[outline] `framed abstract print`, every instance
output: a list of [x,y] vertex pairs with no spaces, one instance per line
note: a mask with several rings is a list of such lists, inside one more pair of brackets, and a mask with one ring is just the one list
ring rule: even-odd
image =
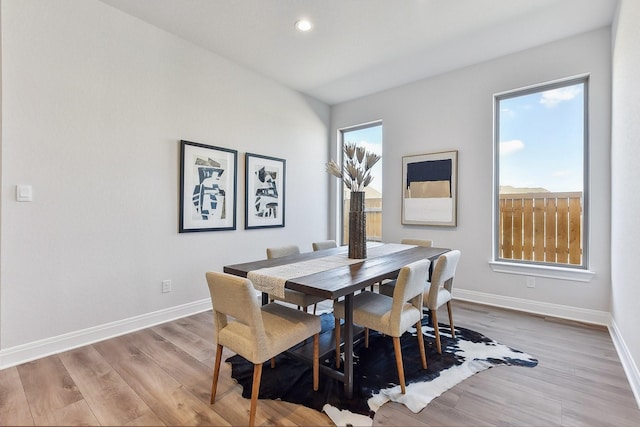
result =
[[410,156],[404,156],[402,168],[403,173],[402,204],[402,224],[411,225],[457,226],[457,151],[442,152]]
[[236,230],[237,159],[237,151],[229,149],[182,140],[180,154],[180,212],[179,233],[207,231]]
[[276,227],[285,227],[285,186],[286,160],[257,154],[246,153],[245,163],[246,181],[245,206],[245,229]]

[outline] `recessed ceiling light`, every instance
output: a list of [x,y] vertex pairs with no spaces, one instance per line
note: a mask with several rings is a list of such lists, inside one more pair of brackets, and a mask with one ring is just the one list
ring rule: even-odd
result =
[[311,30],[313,26],[313,25],[310,21],[305,19],[302,19],[295,22],[295,28],[299,31],[303,32],[307,32]]

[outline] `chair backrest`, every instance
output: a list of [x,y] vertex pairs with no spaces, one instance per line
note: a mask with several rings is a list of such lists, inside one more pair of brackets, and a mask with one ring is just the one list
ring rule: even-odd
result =
[[268,248],[266,250],[268,260],[269,259],[278,258],[291,255],[295,255],[300,254],[299,246],[295,245],[289,245],[287,246]]
[[393,304],[390,315],[390,322],[399,321],[404,305],[408,302],[422,312],[423,298],[425,283],[427,279],[430,262],[428,259],[423,259],[407,265],[400,270],[393,293]]
[[432,247],[433,245],[433,241],[429,239],[421,239],[405,238],[400,241],[401,244],[414,245],[426,247]]
[[438,291],[440,287],[444,287],[451,293],[454,278],[459,259],[461,254],[460,250],[452,250],[440,255],[433,270],[431,278],[431,287],[428,295],[425,295],[426,303],[427,307],[436,307]]
[[[256,349],[266,348],[267,343],[261,309],[256,296],[255,289],[250,280],[225,273],[213,272],[207,272],[206,277],[211,297],[217,334],[228,325],[230,316],[234,320],[246,326],[255,335]],[[241,353],[239,348],[231,348],[234,352]],[[251,355],[241,354],[245,357],[251,357]]]
[[313,251],[316,251],[325,249],[336,248],[337,244],[335,240],[327,240],[323,241],[313,242],[312,245]]

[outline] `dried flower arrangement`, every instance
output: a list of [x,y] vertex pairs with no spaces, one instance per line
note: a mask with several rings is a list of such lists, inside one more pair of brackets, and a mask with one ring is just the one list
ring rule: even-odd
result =
[[372,167],[381,159],[380,155],[369,151],[363,146],[356,146],[356,144],[351,142],[346,142],[343,149],[345,155],[345,159],[342,169],[333,159],[326,164],[326,171],[332,175],[342,180],[349,190],[353,192],[362,191],[370,184],[373,179],[371,172]]

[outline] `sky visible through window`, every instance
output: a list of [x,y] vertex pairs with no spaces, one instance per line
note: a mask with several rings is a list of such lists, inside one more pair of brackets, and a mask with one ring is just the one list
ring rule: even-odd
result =
[[[377,154],[382,155],[382,125],[375,125],[373,126],[356,130],[345,131],[343,135],[343,143],[351,142],[357,145],[364,145],[368,150]],[[382,193],[382,163],[384,159],[381,159],[372,169],[372,175],[375,177],[369,185],[369,187],[373,188]]]
[[521,188],[543,188],[552,192],[583,192],[584,144],[584,83],[577,84],[540,92],[499,100],[499,179],[501,187],[510,186]]

